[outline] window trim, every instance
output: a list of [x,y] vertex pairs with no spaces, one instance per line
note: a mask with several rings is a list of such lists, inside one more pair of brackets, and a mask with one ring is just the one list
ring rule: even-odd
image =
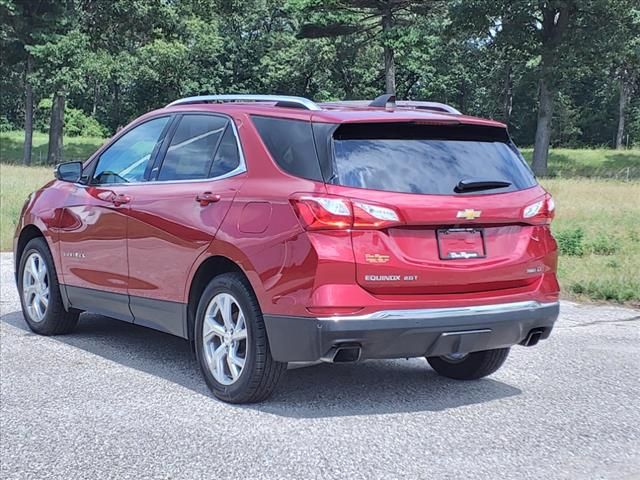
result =
[[[168,133],[159,150],[155,160],[151,171],[155,172],[155,179],[140,183],[145,185],[149,184],[153,185],[168,184],[197,183],[202,183],[229,178],[247,172],[246,162],[236,124],[234,118],[229,115],[220,113],[206,112],[191,111],[187,112],[177,112],[171,129]],[[175,180],[156,180],[158,176],[166,155],[167,151],[179,125],[181,119],[185,116],[212,116],[225,118],[228,122],[223,135],[231,124],[233,134],[235,138],[239,156],[239,164],[235,169],[222,175],[211,177],[197,179]],[[214,159],[222,139],[222,135],[213,154]],[[210,168],[214,165],[212,161]],[[131,185],[134,183],[124,184]]]
[[[175,115],[171,114],[163,114],[146,119],[145,121],[138,123],[123,131],[115,137],[106,145],[102,149],[96,157],[90,161],[90,172],[88,173],[86,182],[78,182],[82,185],[89,187],[105,186],[124,185],[134,185],[148,183],[146,182],[108,183],[91,183],[98,165],[103,155],[116,143],[130,132],[143,125],[152,121],[162,118],[168,118],[169,120],[162,130],[159,139],[163,139],[159,146],[162,146],[171,127],[175,121]],[[155,164],[155,160],[160,150],[156,145],[151,153],[150,164]],[[145,169],[144,177],[146,178],[149,170]]]

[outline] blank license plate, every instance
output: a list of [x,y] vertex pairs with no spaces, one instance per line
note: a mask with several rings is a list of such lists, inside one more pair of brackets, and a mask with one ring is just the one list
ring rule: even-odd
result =
[[438,229],[437,236],[439,255],[440,259],[446,260],[461,259],[484,258],[486,254],[483,233],[481,229]]

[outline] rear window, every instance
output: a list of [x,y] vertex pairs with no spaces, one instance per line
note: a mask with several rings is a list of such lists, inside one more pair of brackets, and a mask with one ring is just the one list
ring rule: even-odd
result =
[[521,190],[534,186],[536,182],[533,174],[509,139],[505,129],[464,125],[442,126],[407,124],[346,124],[339,127],[334,134],[333,150],[334,150],[332,183],[352,187],[404,193],[456,195],[468,193],[457,191],[458,182],[480,180],[485,181],[508,182],[510,186],[467,192],[474,194],[489,194]]

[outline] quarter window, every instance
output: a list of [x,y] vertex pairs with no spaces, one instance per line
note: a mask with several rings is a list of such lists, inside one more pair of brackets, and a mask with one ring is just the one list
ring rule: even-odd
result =
[[145,178],[145,173],[150,161],[154,155],[156,148],[161,142],[163,132],[169,121],[170,117],[161,117],[146,122],[134,128],[115,141],[99,158],[91,183],[96,184],[111,184],[137,182],[142,182]]
[[[221,175],[216,165],[220,164],[220,171],[226,173],[237,167],[238,163],[234,163],[234,158],[238,159],[237,146],[228,120],[224,117],[209,115],[185,115],[181,119],[169,146],[162,164],[158,177],[159,181],[178,180],[203,179]],[[235,150],[230,152],[230,142],[235,146]],[[232,164],[234,168],[229,168]]]
[[253,116],[252,120],[257,129],[260,136],[274,161],[285,171],[295,176],[318,181],[322,181],[322,176],[315,148],[312,127],[310,122],[277,118]]

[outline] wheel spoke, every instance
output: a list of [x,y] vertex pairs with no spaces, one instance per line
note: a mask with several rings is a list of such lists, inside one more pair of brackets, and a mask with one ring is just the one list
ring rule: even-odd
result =
[[240,373],[240,370],[234,361],[232,356],[229,352],[226,357],[227,363],[231,376],[233,380],[237,379]]
[[212,355],[209,363],[214,375],[224,375],[223,364],[224,357],[226,353],[226,349],[224,345],[220,345],[220,346],[216,348]]
[[26,302],[29,302],[31,298],[36,292],[35,286],[31,285],[27,286],[23,289],[23,294]]
[[213,317],[207,315],[204,320],[203,333],[203,340],[206,342],[211,341],[212,337],[217,336],[215,337],[223,338],[225,331],[223,326],[217,323]]
[[237,331],[245,329],[245,320],[243,312],[239,309],[238,312],[237,318],[235,324],[235,330]]
[[39,296],[35,296],[34,299],[33,304],[33,308],[35,312],[37,319],[40,320],[44,317],[44,312],[42,308],[41,301]]
[[236,351],[229,355],[229,359],[230,357],[233,364],[241,369],[244,367],[245,363],[245,359],[236,355]]
[[234,326],[232,316],[232,301],[230,295],[222,295],[221,298],[221,312],[222,318],[224,322],[225,328],[228,330],[232,330]]
[[239,341],[244,340],[247,338],[247,331],[248,330],[245,329],[241,330],[237,330],[232,334],[231,339],[235,341]]
[[37,274],[38,270],[36,262],[36,255],[32,255],[29,259],[28,264],[29,273],[34,280],[38,279],[37,278]]
[[38,281],[44,284],[44,281],[47,273],[45,264],[44,263],[40,258],[38,262],[37,277]]

